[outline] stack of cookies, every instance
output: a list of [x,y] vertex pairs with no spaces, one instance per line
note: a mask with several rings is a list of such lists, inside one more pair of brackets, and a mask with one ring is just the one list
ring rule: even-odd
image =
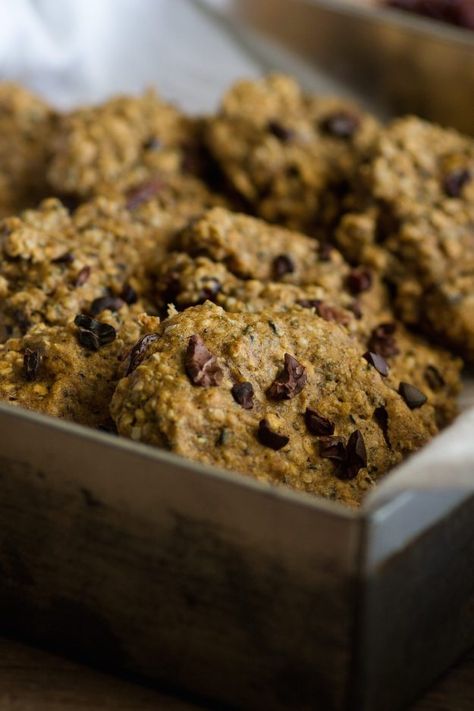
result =
[[411,116],[384,125],[348,101],[308,95],[289,77],[274,74],[255,82],[241,81],[228,91],[216,116],[192,119],[150,92],[138,98],[119,97],[100,106],[59,114],[17,86],[0,86],[0,256],[0,398],[13,404],[152,444],[198,461],[356,506],[378,478],[428,441],[455,418],[462,362],[474,362],[474,140]]

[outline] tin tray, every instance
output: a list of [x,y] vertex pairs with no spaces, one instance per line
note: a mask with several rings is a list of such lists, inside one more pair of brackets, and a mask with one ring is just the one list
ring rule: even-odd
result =
[[322,709],[394,709],[402,707],[474,642],[474,493],[463,491],[407,492],[357,512],[309,496],[267,486],[238,475],[204,467],[159,450],[2,404],[0,408],[1,456],[0,517],[0,603],[2,632],[53,648],[95,664],[191,691],[199,696],[246,708],[315,708],[315,698]]

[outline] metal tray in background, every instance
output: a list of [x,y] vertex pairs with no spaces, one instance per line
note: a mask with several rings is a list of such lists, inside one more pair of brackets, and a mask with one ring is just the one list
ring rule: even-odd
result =
[[259,2],[252,0],[234,0],[227,16],[244,22],[268,36],[279,41],[318,64],[321,69],[358,92],[371,108],[383,116],[413,113],[469,133],[474,134],[474,32],[462,29],[407,13],[384,9],[360,0],[271,0]]
[[[474,643],[474,491],[407,491],[352,512],[336,504],[284,489],[275,489],[241,476],[204,467],[150,447],[0,404],[0,632],[53,648],[95,664],[174,686],[234,707],[262,709],[317,708],[326,711],[393,711],[402,708]],[[347,9],[336,3],[261,2],[241,1],[236,9],[256,22],[285,24],[285,33],[306,31],[308,51],[317,43],[319,59],[331,66],[330,45],[348,46],[354,54],[337,67],[338,76],[345,76],[358,55],[361,63],[355,74],[365,75],[377,56],[373,46],[381,22],[394,50],[426,30],[424,22],[397,20],[389,27],[391,16]],[[372,67],[376,92],[390,94],[398,82],[383,82],[379,67]],[[432,42],[441,43],[441,36],[459,37],[456,30],[435,30]],[[429,112],[444,109],[430,98]],[[457,51],[458,39],[446,53]],[[458,41],[468,50],[464,37]]]

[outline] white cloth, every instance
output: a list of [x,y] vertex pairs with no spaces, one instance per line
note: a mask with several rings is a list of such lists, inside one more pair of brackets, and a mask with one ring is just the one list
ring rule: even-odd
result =
[[[61,108],[101,100],[116,92],[135,93],[150,85],[155,85],[165,97],[192,111],[212,111],[226,86],[239,77],[257,75],[270,68],[285,69],[297,75],[307,86],[323,91],[334,90],[334,84],[321,73],[260,40],[256,42],[252,35],[237,36],[224,24],[202,8],[206,1],[209,7],[222,8],[232,0],[203,0],[199,3],[188,0],[0,0],[0,78],[16,80],[37,91]],[[472,409],[420,453],[384,480],[375,493],[376,497],[413,487],[456,486],[474,490],[474,409]],[[463,409],[474,406],[474,388],[471,381],[462,398]]]
[[118,92],[136,93],[151,85],[157,86],[165,97],[192,111],[205,111],[213,108],[227,85],[240,76],[260,74],[261,68],[236,42],[229,42],[225,31],[216,31],[219,26],[195,4],[186,0],[0,0],[0,78],[18,81],[42,94],[57,106],[68,107],[81,103],[98,101]]

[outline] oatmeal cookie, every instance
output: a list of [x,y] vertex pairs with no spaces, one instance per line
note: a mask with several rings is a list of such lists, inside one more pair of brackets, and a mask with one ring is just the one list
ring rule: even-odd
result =
[[[387,293],[380,281],[375,277],[369,288],[355,298],[348,285],[348,275],[353,273],[346,265],[342,265],[341,272],[334,272],[328,285],[291,283],[270,278],[242,278],[231,271],[221,262],[215,262],[205,256],[192,256],[182,251],[173,251],[166,256],[153,274],[155,280],[154,303],[162,313],[170,303],[179,311],[192,306],[201,304],[208,300],[222,306],[226,311],[258,313],[271,305],[280,310],[287,310],[296,305],[315,311],[322,317],[344,325],[351,334],[360,334],[361,338],[367,338],[375,325],[393,316],[387,298]],[[292,259],[291,251],[287,258]]]
[[75,314],[83,311],[96,315],[105,307],[120,310],[125,304],[134,305],[138,312],[146,310],[146,268],[149,255],[153,254],[160,235],[159,231],[145,228],[142,224],[133,220],[129,212],[115,203],[101,197],[80,207],[72,216],[57,199],[48,199],[36,210],[26,210],[22,216],[5,219],[0,228],[0,341],[12,336],[20,336],[35,324],[64,325]]
[[201,165],[201,121],[187,117],[176,108],[165,102],[151,90],[138,97],[116,97],[100,105],[78,109],[61,118],[55,138],[52,144],[52,157],[48,172],[49,183],[58,194],[66,193],[78,196],[83,199],[91,195],[114,195],[127,192],[151,180],[156,174],[175,175],[187,175],[199,172]]
[[[364,267],[351,267],[337,250],[302,234],[271,224],[259,219],[220,208],[214,208],[204,213],[175,238],[172,245],[173,249],[195,258],[206,258],[226,271],[226,299],[236,298],[247,303],[249,309],[258,310],[263,288],[266,293],[263,299],[282,300],[287,307],[292,299],[309,301],[321,298],[333,307],[341,307],[349,313],[353,330],[367,337],[375,326],[393,318],[388,292],[375,271]],[[167,303],[175,290],[188,289],[193,280],[179,272],[186,269],[186,257],[181,254],[176,265],[178,283],[173,284],[173,255],[162,262],[157,283],[162,290],[158,297]],[[177,303],[185,303],[185,295]],[[223,297],[215,284],[214,289]],[[347,317],[342,316],[341,320],[346,321]],[[306,307],[313,308],[309,302]]]
[[205,211],[215,206],[230,207],[230,204],[226,198],[207,187],[203,181],[193,175],[169,174],[160,173],[129,190],[123,195],[115,195],[114,200],[130,213],[134,220],[142,223],[144,227],[159,230],[160,237],[155,262],[159,263],[173,240],[176,233],[181,230]]
[[318,225],[331,225],[338,215],[341,200],[352,178],[355,168],[378,133],[378,123],[353,103],[341,99],[306,96],[292,78],[281,75],[271,75],[256,81],[240,81],[230,89],[223,99],[220,111],[216,117],[209,120],[206,136],[209,149],[235,190],[246,199],[250,208],[265,219],[310,233],[317,230]]
[[474,361],[474,140],[451,130],[444,129],[417,118],[409,117],[395,121],[382,133],[371,158],[360,170],[358,182],[362,200],[368,206],[364,212],[345,215],[336,233],[337,244],[349,258],[374,266],[386,275],[395,287],[397,307],[403,320],[426,331],[461,354],[469,361]]
[[261,281],[275,280],[283,283],[308,284],[318,284],[333,292],[340,289],[342,281],[349,276],[350,269],[338,251],[307,236],[244,214],[232,212],[224,208],[217,207],[204,213],[190,224],[175,241],[175,249],[185,252],[193,256],[203,255],[216,262],[221,262],[234,274],[244,279],[257,279]]
[[252,279],[244,280],[229,272],[223,264],[215,263],[205,257],[193,258],[184,253],[175,252],[162,262],[157,284],[159,288],[157,305],[162,314],[171,303],[179,311],[210,300],[230,312],[260,313],[270,309],[277,311],[292,311],[297,305],[307,309],[316,316],[339,325],[354,341],[354,346],[359,348],[361,354],[371,354],[379,367],[387,366],[386,383],[396,390],[401,382],[409,382],[429,396],[437,426],[441,427],[449,423],[457,413],[456,397],[460,388],[460,361],[443,349],[429,344],[422,338],[409,332],[395,317],[389,303],[387,291],[375,274],[371,290],[362,294],[358,310],[354,310],[353,296],[342,284],[341,289],[331,293],[319,285],[299,285]]
[[135,341],[144,334],[157,329],[159,320],[144,315],[132,319],[125,306],[118,315],[106,310],[101,314],[100,321],[83,316],[76,318],[77,324],[71,322],[62,326],[35,325],[24,337],[12,338],[0,346],[0,399],[25,408],[94,427],[105,426],[109,418],[108,408],[117,380],[126,372],[122,362]]
[[149,344],[127,377],[119,382],[112,401],[111,412],[120,434],[168,449],[189,458],[327,497],[355,506],[379,476],[425,443],[435,431],[429,400],[421,401],[409,384],[401,387],[401,394],[387,386],[382,375],[363,356],[340,327],[299,308],[283,313],[268,309],[258,314],[228,313],[216,305],[207,303],[187,310],[161,323],[158,338]]
[[47,194],[45,175],[48,153],[47,145],[52,134],[55,117],[49,106],[40,99],[17,85],[6,83],[0,83],[0,218],[12,214],[29,206],[33,206]]

